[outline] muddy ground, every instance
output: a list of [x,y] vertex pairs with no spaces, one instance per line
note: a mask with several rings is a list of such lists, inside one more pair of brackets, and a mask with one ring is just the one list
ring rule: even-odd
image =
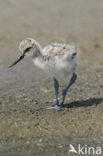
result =
[[[103,1],[91,0],[71,0],[51,0],[39,1],[33,0],[20,0],[22,1],[12,0],[5,1],[0,0],[0,156],[60,156],[73,155],[72,153],[68,154],[70,143],[77,149],[78,144],[96,147],[98,146],[102,148],[102,156],[103,154],[103,38]],[[19,55],[18,46],[20,41],[26,37],[33,37],[43,46],[55,41],[58,42],[64,42],[77,45],[80,49],[79,62],[79,66],[77,72],[78,78],[75,84],[73,85],[68,93],[63,109],[55,110],[46,110],[47,107],[53,104],[55,98],[52,80],[43,73],[34,67],[30,59],[26,59],[10,70],[8,67],[15,59]],[[62,89],[68,82],[69,78],[60,84],[60,94]]]

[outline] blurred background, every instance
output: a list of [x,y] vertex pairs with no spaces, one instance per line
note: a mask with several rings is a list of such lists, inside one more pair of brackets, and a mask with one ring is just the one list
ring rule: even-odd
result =
[[[1,50],[0,54],[0,70],[1,80],[0,84],[4,86],[4,79],[8,78],[11,80],[12,76],[18,76],[18,70],[26,73],[26,69],[22,70],[20,66],[16,68],[13,71],[8,69],[9,64],[18,56],[19,52],[18,48],[20,41],[27,37],[31,37],[35,39],[43,46],[44,46],[52,42],[65,42],[70,44],[74,44],[80,47],[81,51],[87,48],[90,53],[90,48],[97,47],[103,47],[102,37],[103,27],[103,1],[91,0],[92,1],[86,0],[63,0],[65,1],[57,0],[49,0],[41,1],[29,0],[31,1],[23,0],[19,1],[15,0],[9,0],[7,1],[0,1],[0,20],[1,18],[0,27],[0,46]],[[7,85],[5,82],[5,88]]]
[[[98,0],[47,0],[43,1],[29,0],[20,0],[22,1],[14,0],[0,0],[0,108],[0,145],[0,152],[2,156],[9,154],[14,156],[18,153],[22,155],[22,152],[26,152],[27,155],[48,155],[48,153],[52,155],[54,150],[54,155],[66,155],[67,153],[70,142],[75,144],[79,143],[83,143],[95,145],[102,144],[103,136],[103,123],[102,118],[103,98],[103,1]],[[31,37],[38,41],[41,45],[43,47],[52,42],[59,42],[77,45],[80,49],[80,55],[78,71],[78,79],[68,96],[66,103],[71,103],[70,107],[74,104],[73,109],[65,108],[63,112],[59,111],[49,113],[44,108],[53,103],[54,93],[52,86],[52,81],[34,67],[29,59],[25,60],[10,70],[9,65],[16,59],[19,54],[19,50],[18,48],[20,41],[27,37]]]

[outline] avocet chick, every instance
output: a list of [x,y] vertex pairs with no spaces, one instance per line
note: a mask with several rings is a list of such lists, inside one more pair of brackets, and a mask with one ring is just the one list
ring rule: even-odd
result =
[[[66,95],[68,90],[75,81],[76,81],[77,77],[76,73],[75,73],[77,66],[77,57],[78,51],[76,47],[76,46],[66,44],[56,43],[52,43],[43,48],[40,45],[40,44],[33,39],[31,38],[27,38],[20,42],[19,49],[21,53],[21,54],[17,60],[10,66],[10,68],[17,64],[18,62],[22,60],[25,56],[32,57],[34,65],[39,68],[46,72],[52,79],[53,77],[55,92],[56,96],[56,100],[54,104],[47,109],[55,109],[63,105]],[[60,100],[58,100],[58,98],[59,84],[58,79],[63,79],[64,81],[66,77],[71,74],[72,76],[67,86],[63,89],[62,94],[60,98]]]

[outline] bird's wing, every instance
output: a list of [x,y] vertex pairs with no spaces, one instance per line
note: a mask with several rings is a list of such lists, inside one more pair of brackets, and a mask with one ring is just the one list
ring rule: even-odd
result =
[[67,48],[67,45],[66,44],[54,43],[49,44],[51,45],[46,46],[43,50],[43,55],[48,55],[52,56],[53,54],[53,56],[63,54]]
[[72,54],[76,52],[76,48],[77,47],[73,46],[67,44],[55,43],[51,43],[51,44],[45,47],[44,46],[43,53],[44,58],[51,59],[55,57],[56,56],[60,57],[64,55]]

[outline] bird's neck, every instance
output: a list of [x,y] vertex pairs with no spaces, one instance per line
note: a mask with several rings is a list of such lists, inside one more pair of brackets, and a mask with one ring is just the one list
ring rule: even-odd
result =
[[40,57],[42,57],[42,48],[39,43],[36,43],[36,47],[33,53],[32,58],[34,59]]

